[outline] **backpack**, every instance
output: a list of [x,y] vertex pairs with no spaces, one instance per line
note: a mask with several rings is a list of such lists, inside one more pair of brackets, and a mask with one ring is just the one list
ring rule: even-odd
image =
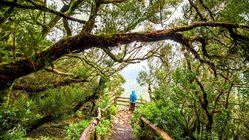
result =
[[136,99],[135,94],[131,94],[131,101],[134,102],[135,102]]

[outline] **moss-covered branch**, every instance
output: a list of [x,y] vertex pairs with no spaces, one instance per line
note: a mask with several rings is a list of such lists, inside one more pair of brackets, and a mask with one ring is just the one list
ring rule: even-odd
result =
[[249,29],[249,26],[246,26],[234,24],[209,22],[201,22],[197,23],[194,23],[190,25],[173,27],[163,30],[141,33],[125,33],[110,35],[101,35],[81,34],[71,37],[67,37],[62,39],[41,52],[35,54],[30,58],[23,59],[8,63],[2,64],[0,66],[0,89],[8,88],[14,80],[18,78],[39,70],[43,68],[47,65],[64,55],[76,51],[82,51],[94,47],[104,48],[109,47],[114,47],[120,44],[127,44],[131,43],[135,41],[142,42],[154,42],[164,40],[171,40],[180,43],[184,45],[188,40],[182,35],[178,32],[188,31],[197,27],[206,26],[213,27],[236,28],[244,28]]
[[85,79],[77,79],[73,78],[71,79],[66,79],[58,82],[52,83],[48,85],[39,85],[23,84],[17,84],[13,86],[13,90],[24,90],[28,92],[40,92],[46,90],[50,88],[54,88],[67,85],[74,83],[87,82],[89,81]]

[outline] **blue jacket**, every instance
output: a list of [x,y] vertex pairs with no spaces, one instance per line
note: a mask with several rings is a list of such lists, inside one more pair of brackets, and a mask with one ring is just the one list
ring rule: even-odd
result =
[[[130,102],[132,103],[136,103],[137,99],[137,95],[136,95],[135,91],[131,91],[133,92],[131,93],[129,99],[130,97]],[[135,100],[133,102],[132,99],[133,94],[135,96]]]

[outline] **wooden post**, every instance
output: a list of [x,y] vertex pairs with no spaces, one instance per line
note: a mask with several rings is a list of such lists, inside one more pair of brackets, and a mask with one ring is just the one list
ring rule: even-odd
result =
[[144,123],[141,118],[144,116],[142,114],[140,118],[141,123],[141,127],[142,131],[144,127]]

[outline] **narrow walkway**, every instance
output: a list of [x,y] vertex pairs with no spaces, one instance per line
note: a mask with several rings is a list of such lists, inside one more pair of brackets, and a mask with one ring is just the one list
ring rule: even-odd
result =
[[113,125],[114,127],[112,131],[112,136],[111,134],[110,140],[136,140],[131,127],[130,124],[131,112],[126,109],[127,110],[120,110],[117,114],[115,120],[113,121]]

